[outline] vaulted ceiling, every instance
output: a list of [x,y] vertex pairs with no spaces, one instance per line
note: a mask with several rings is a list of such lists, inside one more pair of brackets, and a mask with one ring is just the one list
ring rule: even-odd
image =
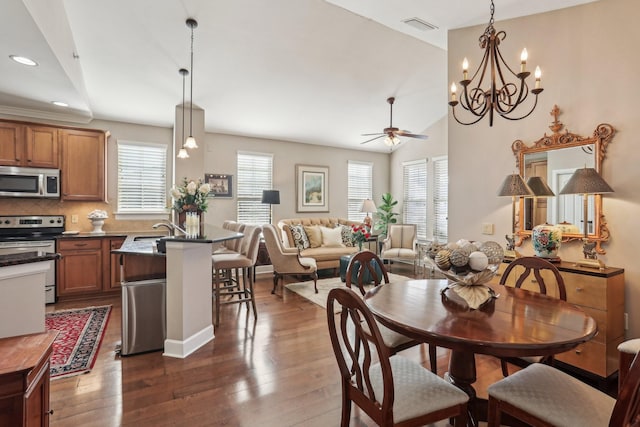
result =
[[[205,131],[369,150],[388,151],[380,140],[362,146],[362,133],[379,132],[389,124],[388,96],[395,96],[394,125],[419,134],[447,114],[446,33],[450,29],[488,22],[490,1],[468,0],[284,0],[108,0],[3,0],[0,9],[0,114],[74,123],[89,123],[93,118],[172,127],[175,107],[182,102],[182,80],[178,68],[189,68],[190,29],[184,23],[189,16],[199,22],[194,38],[193,102],[205,110]],[[497,0],[495,19],[499,20],[586,3],[593,0]],[[39,66],[29,67],[11,61],[8,55],[23,55],[36,60]],[[424,31],[402,22],[413,17],[438,28]],[[52,105],[52,100],[68,103],[68,108]]]

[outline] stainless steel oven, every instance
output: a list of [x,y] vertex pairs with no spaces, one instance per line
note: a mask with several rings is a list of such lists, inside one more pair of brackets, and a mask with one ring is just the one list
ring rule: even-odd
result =
[[[64,216],[57,215],[51,216],[0,216],[0,255],[30,252],[49,253],[56,253],[55,237],[61,234],[64,230]],[[56,294],[56,270],[54,261],[46,261],[51,263],[51,267],[46,274],[45,291],[45,300],[47,304],[55,302]]]

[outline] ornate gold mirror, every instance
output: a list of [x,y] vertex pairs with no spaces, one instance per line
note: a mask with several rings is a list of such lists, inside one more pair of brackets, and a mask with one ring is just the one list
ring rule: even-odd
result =
[[[567,130],[560,132],[564,126],[558,119],[560,111],[556,104],[550,114],[555,118],[549,127],[553,132],[550,136],[546,134],[530,146],[519,140],[513,141],[512,148],[521,175],[525,181],[533,185],[535,180],[545,183],[552,193],[538,197],[520,199],[517,232],[519,239],[518,246],[525,239],[530,237],[534,226],[546,223],[558,225],[562,229],[564,242],[583,238],[583,199],[581,195],[559,195],[560,191],[573,174],[576,169],[585,167],[594,168],[602,174],[602,164],[606,154],[607,147],[616,132],[610,124],[599,124],[591,137],[585,137],[571,133]],[[588,238],[596,243],[597,253],[605,253],[600,244],[609,239],[609,233],[602,210],[602,195],[590,195],[588,202]]]

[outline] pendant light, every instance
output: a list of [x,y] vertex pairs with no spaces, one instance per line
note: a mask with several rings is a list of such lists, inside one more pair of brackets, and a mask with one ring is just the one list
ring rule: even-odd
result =
[[197,21],[191,18],[187,19],[186,24],[191,30],[191,40],[190,65],[191,69],[190,86],[190,129],[188,138],[184,141],[184,147],[191,149],[199,148],[194,137],[193,136],[193,130],[192,126],[193,118],[192,116],[193,112],[193,50],[194,34],[194,30],[198,25]]
[[[181,140],[184,141],[184,137],[185,115],[185,80],[186,76],[190,72],[182,67],[179,72],[182,76],[183,81],[182,98],[182,136]],[[183,159],[190,158],[185,146],[184,142],[183,145],[179,151],[177,157]]]

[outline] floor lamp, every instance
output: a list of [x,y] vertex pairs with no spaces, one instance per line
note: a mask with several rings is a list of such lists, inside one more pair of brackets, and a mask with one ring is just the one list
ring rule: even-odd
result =
[[515,250],[515,235],[516,227],[515,212],[516,198],[523,196],[533,196],[533,193],[525,183],[519,174],[511,174],[506,177],[501,186],[498,192],[497,196],[510,196],[512,200],[512,230],[511,237],[505,235],[507,242],[504,258],[515,258],[520,255]]
[[594,244],[588,241],[588,195],[593,195],[609,193],[613,193],[613,189],[604,180],[594,168],[585,168],[576,170],[572,176],[559,193],[560,195],[571,194],[583,194],[583,249],[584,259],[577,262],[578,265],[597,268],[604,269],[605,265],[602,261],[597,259],[597,255]]
[[261,202],[269,205],[269,222],[271,225],[272,219],[272,204],[280,204],[280,197],[279,190],[263,190]]

